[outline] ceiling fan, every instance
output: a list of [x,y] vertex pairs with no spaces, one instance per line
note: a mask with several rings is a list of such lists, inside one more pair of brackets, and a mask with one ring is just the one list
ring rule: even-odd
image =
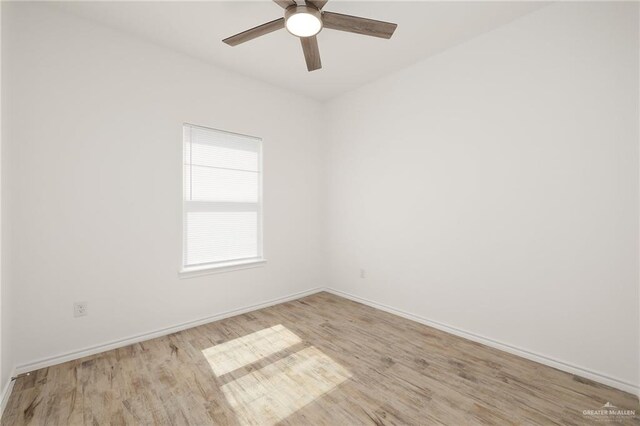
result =
[[332,29],[388,39],[392,36],[396,28],[397,24],[348,15],[322,11],[322,9],[328,0],[298,0],[298,4],[293,0],[272,0],[285,10],[284,17],[266,23],[234,35],[223,40],[227,45],[234,46],[283,28],[286,28],[289,33],[300,38],[307,66],[308,71],[313,71],[322,68],[316,35],[324,28]]

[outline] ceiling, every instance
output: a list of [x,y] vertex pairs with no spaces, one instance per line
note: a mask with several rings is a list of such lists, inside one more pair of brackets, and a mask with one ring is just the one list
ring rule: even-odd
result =
[[356,88],[538,9],[547,4],[539,2],[489,2],[350,1],[330,0],[324,10],[398,23],[398,27],[392,39],[388,40],[325,29],[318,36],[323,69],[308,73],[299,40],[283,29],[235,47],[228,46],[220,41],[231,35],[282,16],[284,10],[271,1],[234,1],[188,2],[145,1],[137,2],[93,2],[79,1],[55,3],[56,6],[72,13],[142,37],[153,42],[187,54],[223,68],[270,83],[319,100],[326,100]]

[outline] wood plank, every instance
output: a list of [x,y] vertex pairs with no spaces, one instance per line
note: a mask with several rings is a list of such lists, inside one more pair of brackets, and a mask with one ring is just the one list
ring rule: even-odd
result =
[[[583,415],[583,410],[595,410],[608,402],[622,409],[638,410],[638,399],[630,394],[326,293],[319,294],[186,330],[181,332],[36,371],[18,379],[1,421],[1,425],[91,425],[96,424],[219,425],[276,424],[288,425],[427,424],[548,424],[577,425],[594,422]],[[640,424],[640,418],[624,419],[623,424]]]

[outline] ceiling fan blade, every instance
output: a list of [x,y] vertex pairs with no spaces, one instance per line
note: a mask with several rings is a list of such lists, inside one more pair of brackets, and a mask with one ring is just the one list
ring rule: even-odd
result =
[[222,40],[225,43],[231,46],[235,46],[280,29],[284,28],[285,21],[284,18],[280,18],[258,26],[242,32]]
[[288,7],[296,5],[296,2],[293,0],[273,0],[273,1],[284,9],[287,9]]
[[355,33],[365,35],[389,39],[393,34],[397,26],[397,24],[353,16],[329,12],[323,12],[323,26],[326,28]]
[[320,10],[325,6],[328,1],[329,0],[305,0],[305,3],[313,6]]
[[313,71],[321,68],[321,62],[317,39],[315,35],[310,37],[302,37],[300,38],[305,59],[307,65],[308,71]]

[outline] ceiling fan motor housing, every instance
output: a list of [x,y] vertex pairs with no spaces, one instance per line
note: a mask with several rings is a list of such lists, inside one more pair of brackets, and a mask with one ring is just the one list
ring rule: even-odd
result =
[[310,5],[299,6],[298,5],[288,7],[285,11],[285,26],[288,32],[297,37],[310,37],[315,35],[321,31],[323,26],[322,21],[322,12],[316,8]]

